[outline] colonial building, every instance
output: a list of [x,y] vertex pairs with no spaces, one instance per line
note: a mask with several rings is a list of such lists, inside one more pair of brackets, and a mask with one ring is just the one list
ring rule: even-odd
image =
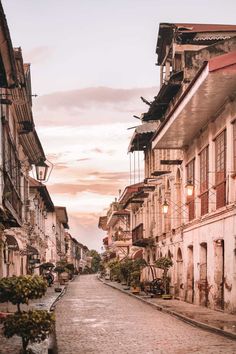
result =
[[55,263],[62,260],[66,260],[67,248],[67,240],[66,235],[69,228],[68,221],[68,217],[66,207],[59,206],[55,206],[53,211],[47,214],[46,225],[46,232],[48,236],[48,246],[46,254],[46,261],[49,262]]
[[107,232],[107,236],[103,239],[103,244],[105,248],[105,252],[104,256],[108,259],[116,258],[117,260],[121,260],[128,257],[130,253],[130,249],[132,244],[131,238],[130,225],[130,213],[128,210],[124,209],[122,204],[116,200],[112,202],[106,216],[100,217],[98,227],[102,229]]
[[1,117],[0,124],[0,168],[1,172],[0,181],[0,277],[37,272],[39,264],[46,262],[55,262],[66,259],[67,251],[66,232],[69,227],[66,207],[54,206],[46,186],[40,182],[47,181],[47,172],[50,172],[50,164],[46,157],[35,127],[32,110],[32,99],[30,65],[24,63],[21,48],[13,49],[6,18],[0,1],[0,113]]
[[144,150],[145,162],[145,178],[139,193],[132,196],[132,231],[133,243],[143,248],[145,258],[151,265],[160,255],[172,258],[174,265],[170,272],[172,294],[176,297],[197,304],[231,312],[236,312],[236,231],[234,227],[236,219],[235,199],[236,191],[235,178],[236,134],[235,124],[236,112],[236,26],[188,24],[172,24],[164,23],[160,25],[157,44],[157,63],[160,67],[160,89],[150,106],[148,112],[142,115],[142,125],[136,129],[130,143],[129,152]]
[[[179,24],[161,23],[159,29],[157,45],[157,63],[160,67],[160,88],[152,102],[142,99],[149,107],[148,111],[141,115],[141,125],[136,128],[129,144],[129,152],[133,154],[143,152],[144,156],[144,180],[140,179],[140,171],[134,169],[133,176],[138,182],[126,187],[118,202],[120,208],[130,213],[130,228],[132,232],[132,247],[136,247],[136,256],[143,256],[149,266],[143,270],[142,279],[149,280],[162,275],[162,271],[155,267],[155,261],[161,257],[167,257],[173,260],[173,266],[169,271],[171,282],[170,291],[174,297],[185,301],[235,313],[236,309],[236,188],[235,180],[236,166],[236,26],[225,25]],[[113,226],[117,225],[110,208],[108,214],[99,218],[99,225],[107,234],[103,241],[105,248],[104,258],[108,258],[111,249],[114,231]]]
[[40,182],[30,177],[30,180],[29,211],[30,215],[28,231],[27,258],[28,262],[27,263],[28,273],[37,270],[39,265],[46,262],[46,254],[49,247],[50,240],[53,234],[53,229],[50,233],[46,229],[46,222],[49,213],[54,213],[54,206],[46,186]]
[[26,273],[27,265],[27,253],[29,217],[28,207],[29,197],[29,173],[32,169],[33,165],[42,165],[46,159],[44,152],[35,129],[32,112],[32,98],[30,74],[30,66],[23,63],[22,53],[20,48],[13,50],[5,15],[0,3],[0,31],[1,35],[0,48],[0,97],[1,117],[0,128],[1,134],[0,151],[1,179],[0,190],[0,222],[1,226],[0,239],[0,276],[17,275]]

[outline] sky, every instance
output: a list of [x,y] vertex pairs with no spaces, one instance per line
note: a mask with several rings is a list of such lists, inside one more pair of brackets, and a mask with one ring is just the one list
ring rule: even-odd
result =
[[48,159],[53,163],[54,167],[47,186],[55,205],[66,206],[68,214],[71,235],[90,248],[101,251],[102,239],[106,236],[104,231],[98,229],[99,216],[104,215],[110,204],[130,182],[130,164],[127,149],[134,129],[128,129],[141,123],[132,116],[146,112],[148,108],[141,100],[140,95],[151,101],[158,92],[159,82],[159,70],[155,64],[157,60],[155,52],[159,22],[235,24],[236,0],[168,0],[17,0],[1,0],[6,15],[13,45],[22,48],[24,61],[31,64],[32,91],[39,96],[33,99],[33,113],[37,131]]

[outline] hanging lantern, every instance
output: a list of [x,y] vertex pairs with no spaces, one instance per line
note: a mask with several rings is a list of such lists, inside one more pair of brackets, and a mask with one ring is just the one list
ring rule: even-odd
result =
[[48,181],[50,175],[53,168],[53,164],[49,161],[48,160],[40,159],[40,161],[36,164],[35,165],[36,179],[41,182],[47,182],[47,179]]
[[162,212],[165,214],[169,213],[168,212],[169,205],[166,200],[165,198],[163,205],[162,203]]
[[188,197],[189,195],[189,197],[193,195],[194,187],[193,182],[190,180],[189,180],[186,185],[187,195]]

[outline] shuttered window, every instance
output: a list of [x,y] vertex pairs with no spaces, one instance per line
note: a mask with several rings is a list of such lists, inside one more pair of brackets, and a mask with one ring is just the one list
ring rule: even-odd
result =
[[201,211],[201,215],[204,215],[208,213],[209,198],[208,183],[209,166],[209,162],[208,147],[206,147],[200,154],[200,191]]
[[[188,196],[187,203],[188,203],[189,215],[189,221],[193,220],[195,216],[195,199],[194,190],[193,188],[193,192],[192,196]],[[187,170],[187,181],[191,181],[194,186],[195,180],[195,159],[194,159],[186,166]]]
[[215,179],[216,189],[216,208],[220,208],[226,205],[226,131],[223,131],[222,133],[218,135],[215,141],[215,167],[216,175]]

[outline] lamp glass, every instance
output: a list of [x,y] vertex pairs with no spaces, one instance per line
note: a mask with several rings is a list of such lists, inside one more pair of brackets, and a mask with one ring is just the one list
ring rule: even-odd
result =
[[165,200],[162,206],[162,212],[165,214],[169,213],[168,212],[169,205],[168,204],[166,200]]
[[44,161],[40,161],[36,166],[35,164],[36,173],[36,177],[38,181],[45,181],[47,177],[49,167]]
[[192,196],[193,195],[194,185],[193,186],[192,182],[188,182],[186,186],[187,194],[187,196]]

